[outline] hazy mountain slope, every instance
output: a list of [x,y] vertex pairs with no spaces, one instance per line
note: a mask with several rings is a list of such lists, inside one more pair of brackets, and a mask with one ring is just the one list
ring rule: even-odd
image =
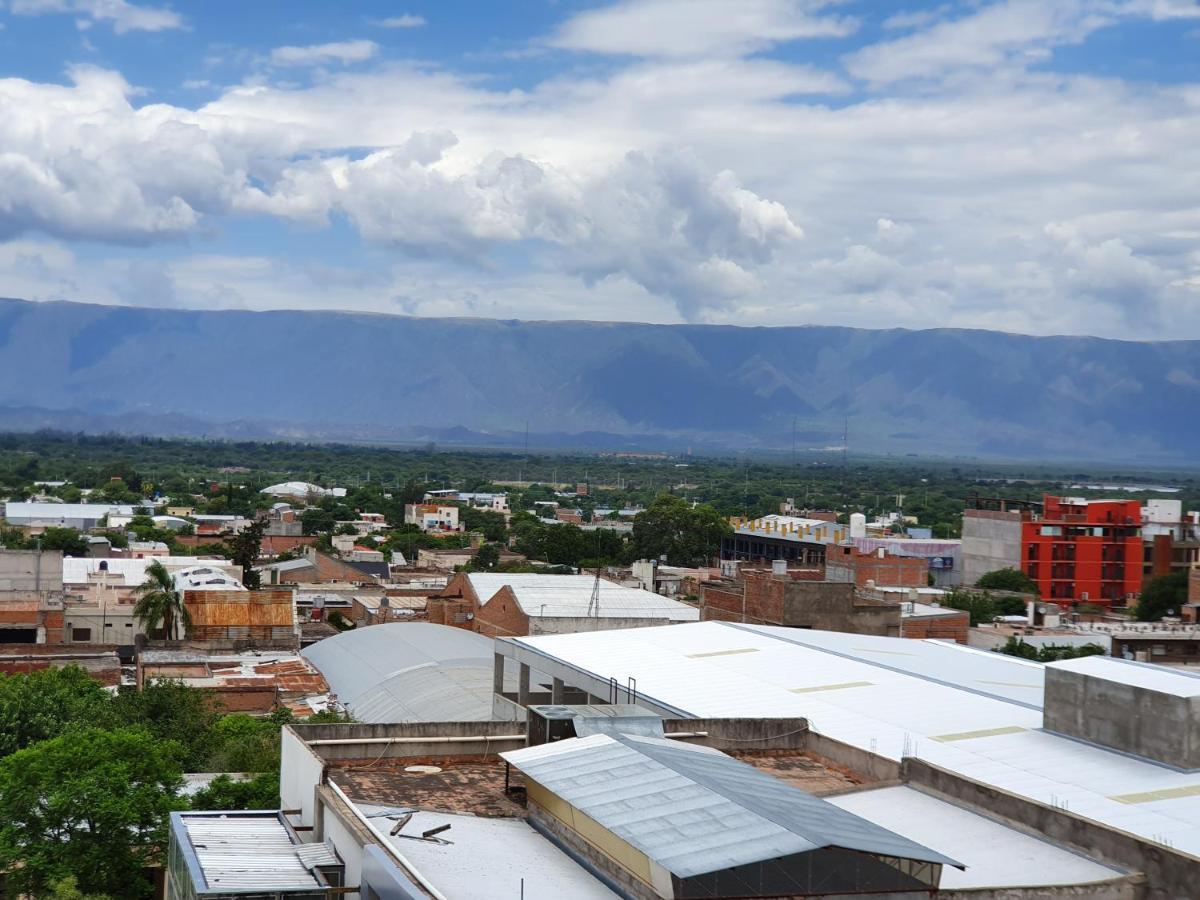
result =
[[793,417],[806,445],[838,443],[846,416],[854,449],[879,451],[1113,458],[1188,458],[1200,432],[1200,341],[1145,343],[1066,337],[1041,338],[981,331],[876,331],[835,327],[759,328],[412,318],[319,312],[185,311],[0,300],[0,403],[3,427],[96,421],[191,433],[222,425],[241,433],[335,436],[412,437],[430,429],[515,432],[590,433],[589,444],[606,435],[646,435],[710,446],[790,446]]

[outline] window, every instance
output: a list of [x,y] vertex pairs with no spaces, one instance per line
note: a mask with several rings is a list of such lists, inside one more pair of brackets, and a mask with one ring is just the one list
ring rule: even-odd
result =
[[91,639],[91,628],[72,628],[71,635],[71,640],[74,642],[89,642]]

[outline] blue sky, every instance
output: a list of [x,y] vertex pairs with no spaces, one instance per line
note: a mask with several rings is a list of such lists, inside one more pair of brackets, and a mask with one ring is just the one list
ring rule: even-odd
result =
[[835,323],[875,327],[975,327],[1144,338],[1200,337],[1200,9],[1196,0],[1014,0],[920,3],[819,0],[669,0],[386,3],[216,2],[167,5],[123,0],[0,0],[0,295],[165,307],[346,309],[418,315],[771,324]]

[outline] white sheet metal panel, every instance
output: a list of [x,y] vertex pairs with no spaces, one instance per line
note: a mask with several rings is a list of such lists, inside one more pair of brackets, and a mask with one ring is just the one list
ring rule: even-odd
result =
[[[751,628],[708,621],[691,625],[518,638],[514,642],[605,678],[636,679],[639,695],[697,716],[806,717],[815,732],[895,760],[912,755],[988,784],[1200,856],[1200,773],[1179,772],[1168,767],[1041,731],[1042,713],[1002,697],[1008,686],[996,685],[993,697],[979,693],[981,681],[1030,679],[1030,664],[940,644],[899,639],[785,630],[808,645],[778,638],[773,628]],[[874,652],[838,655],[850,641]],[[950,685],[949,673],[959,668],[965,689]]]
[[1102,656],[1091,656],[1047,664],[1049,668],[1057,669],[1183,698],[1200,697],[1200,675],[1153,664]]
[[941,890],[961,890],[987,888],[1009,888],[1088,884],[1107,880],[1125,874],[1046,841],[1006,826],[999,822],[908,787],[897,786],[828,797],[828,802],[893,831],[901,831],[912,839],[962,861],[967,866],[965,871],[944,867],[940,884]]
[[297,853],[297,845],[293,844],[285,828],[275,816],[234,816],[222,817],[211,814],[183,815],[182,821],[202,871],[208,890],[247,890],[276,891],[290,889],[319,889],[321,884]]
[[987,696],[1014,701],[1041,709],[1043,704],[1045,668],[1042,664],[1012,656],[966,646],[954,642],[937,640],[908,640],[898,645],[895,638],[837,632],[755,625],[745,625],[740,627],[830,653],[835,653],[875,665],[897,670],[916,677],[970,690]]
[[[561,617],[587,617],[595,581],[594,575],[546,575],[527,573],[510,574],[496,573],[471,573],[468,578],[481,603],[485,604],[506,586],[511,588],[523,612],[530,616]],[[599,594],[599,618],[646,618],[696,622],[699,618],[699,609],[639,588],[629,588],[601,579]]]
[[306,647],[301,654],[319,670],[341,702],[345,703],[359,721],[392,723],[422,721],[481,721],[491,719],[493,676],[493,641],[464,629],[428,623],[388,623],[348,631]]

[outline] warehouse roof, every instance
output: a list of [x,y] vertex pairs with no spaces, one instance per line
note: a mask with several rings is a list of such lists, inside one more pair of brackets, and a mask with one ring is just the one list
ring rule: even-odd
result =
[[620,734],[597,734],[501,753],[502,757],[530,778],[682,879],[830,847],[954,866],[956,861],[843,810],[717,750],[651,737]]
[[99,519],[108,515],[121,516],[133,516],[145,509],[150,504],[84,504],[21,502],[9,502],[5,504],[5,517],[10,521],[21,519],[50,522],[68,519]]
[[493,642],[477,634],[450,626],[416,622],[383,624],[347,631],[303,649],[302,654],[323,674],[339,701],[348,707],[359,722],[388,723],[431,721],[484,721],[491,720],[493,690]]
[[[567,575],[472,573],[467,576],[481,604],[485,604],[505,587],[510,588],[522,610],[527,616],[568,617],[587,617],[595,581],[594,575]],[[639,588],[629,588],[601,579],[599,583],[599,611],[589,615],[607,618],[647,618],[677,621],[698,621],[699,609]]]
[[912,755],[987,784],[1174,847],[1200,856],[1200,777],[1043,731],[1040,702],[1035,686],[1045,673],[1040,664],[939,642],[709,622],[687,625],[502,639],[499,643],[536,668],[574,684],[587,677],[601,693],[610,677],[637,684],[637,703],[693,716],[803,717],[829,738],[894,759]]

